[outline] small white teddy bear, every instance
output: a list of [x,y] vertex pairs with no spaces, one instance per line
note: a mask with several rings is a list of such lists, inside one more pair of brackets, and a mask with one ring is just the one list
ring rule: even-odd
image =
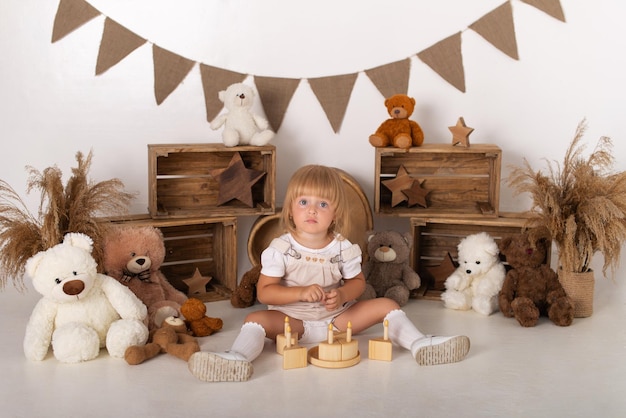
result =
[[93,242],[89,236],[79,233],[67,233],[62,243],[29,258],[25,266],[26,274],[31,277],[35,289],[43,296],[35,306],[27,325],[23,345],[25,356],[31,361],[40,361],[45,358],[51,345],[56,359],[65,363],[76,363],[97,358],[102,347],[106,347],[111,356],[123,358],[126,348],[133,345],[144,345],[148,337],[148,330],[144,322],[147,315],[147,308],[129,289],[113,278],[97,272],[97,264],[91,254]]
[[485,232],[470,235],[461,240],[457,247],[459,267],[445,280],[445,292],[440,296],[447,308],[462,310],[474,309],[478,313],[488,316],[499,309],[498,300],[498,295],[502,287],[506,273],[505,268],[499,257],[499,248],[491,236]]
[[210,123],[211,129],[216,130],[224,126],[222,137],[223,142],[227,147],[231,147],[239,145],[245,145],[262,146],[268,144],[274,136],[274,132],[269,129],[268,121],[258,115],[254,114],[250,111],[255,95],[252,88],[242,83],[236,83],[231,85],[226,90],[218,92],[218,97],[223,103],[228,112],[220,115]]

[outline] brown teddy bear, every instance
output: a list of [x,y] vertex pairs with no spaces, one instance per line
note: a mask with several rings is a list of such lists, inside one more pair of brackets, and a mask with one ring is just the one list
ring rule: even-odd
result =
[[164,319],[170,316],[180,316],[180,307],[187,299],[186,295],[172,286],[160,270],[165,257],[165,247],[162,232],[157,228],[150,226],[136,226],[122,225],[109,228],[103,239],[103,263],[105,274],[109,275],[128,287],[148,308],[148,329],[154,329],[160,327]]
[[507,317],[515,317],[521,326],[526,327],[535,326],[540,315],[547,316],[554,324],[561,326],[568,326],[572,323],[574,316],[574,311],[572,303],[559,281],[557,274],[544,262],[549,243],[547,238],[530,239],[528,232],[502,238],[499,244],[500,252],[506,257],[506,261],[512,268],[507,272],[503,286],[499,294],[499,304],[501,312]]
[[199,337],[208,336],[221,329],[223,325],[222,319],[218,318],[213,318],[206,316],[206,305],[201,300],[194,298],[189,298],[181,305],[180,310],[185,318],[185,324],[194,336]]
[[240,308],[246,308],[254,305],[256,301],[256,285],[259,279],[261,269],[261,265],[257,265],[253,267],[243,275],[237,287],[233,292],[231,296],[231,303],[233,307]]
[[409,119],[414,110],[415,103],[415,99],[404,94],[396,94],[386,99],[384,103],[391,118],[383,122],[374,134],[369,137],[370,144],[375,147],[384,147],[391,146],[399,148],[407,149],[413,146],[421,146],[424,140],[424,134],[419,124]]
[[148,343],[144,345],[136,345],[128,347],[125,352],[124,357],[128,364],[133,365],[138,365],[156,356],[161,353],[166,353],[186,361],[190,358],[192,354],[200,350],[199,344],[194,337],[190,335],[183,320],[175,317],[167,317],[160,328],[152,330],[150,334],[150,339]]
[[410,233],[402,234],[396,231],[384,231],[380,232],[368,231],[367,251],[369,258],[363,265],[362,270],[366,280],[366,288],[360,299],[370,299],[383,296],[394,300],[401,306],[405,305],[408,301],[411,290],[419,288],[421,281],[420,277],[409,265],[410,252],[412,239]]

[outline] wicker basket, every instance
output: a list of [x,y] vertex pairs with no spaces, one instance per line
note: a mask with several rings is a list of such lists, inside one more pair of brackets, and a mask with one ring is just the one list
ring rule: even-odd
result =
[[594,274],[592,270],[582,273],[569,272],[559,269],[558,275],[559,280],[567,295],[571,298],[574,305],[574,315],[577,319],[591,316],[593,312],[594,284],[595,283]]

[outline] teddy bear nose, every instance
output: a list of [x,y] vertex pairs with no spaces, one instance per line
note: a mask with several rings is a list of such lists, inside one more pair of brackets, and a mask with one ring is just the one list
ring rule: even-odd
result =
[[245,94],[241,93],[243,94],[238,95],[239,98],[243,100],[244,98],[245,100]]
[[136,260],[136,263],[141,266],[143,266],[145,264],[146,260],[145,258],[140,258]]
[[79,280],[74,280],[66,282],[63,286],[63,289],[64,293],[71,296],[80,294],[84,289],[85,287],[83,281]]
[[473,272],[469,269],[467,269],[466,272],[467,274],[471,274]]

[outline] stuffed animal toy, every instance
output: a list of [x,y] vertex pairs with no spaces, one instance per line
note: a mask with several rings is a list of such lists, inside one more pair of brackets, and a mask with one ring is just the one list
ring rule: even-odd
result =
[[220,115],[210,123],[211,129],[216,130],[224,126],[222,136],[223,142],[227,147],[231,147],[239,145],[247,145],[262,146],[267,144],[274,136],[274,132],[270,130],[267,120],[258,115],[252,113],[251,110],[255,94],[252,88],[242,83],[236,83],[231,85],[225,90],[218,93],[219,100],[224,103],[224,107],[228,112]]
[[184,321],[180,318],[172,317],[168,317],[163,322],[161,327],[150,332],[150,342],[144,345],[135,345],[127,348],[124,355],[124,359],[131,365],[138,365],[162,353],[166,353],[186,361],[190,358],[192,354],[200,350],[198,342],[188,331]]
[[92,255],[93,243],[89,236],[79,233],[68,233],[60,243],[27,259],[24,272],[31,278],[34,288],[43,296],[36,305],[27,324],[23,345],[26,358],[33,361],[41,361],[46,357],[50,346],[56,359],[65,363],[76,363],[91,360],[98,356],[101,348],[106,347],[110,356],[122,358],[128,346],[145,344],[148,338],[148,330],[144,323],[147,313],[146,307],[129,289],[110,277],[97,272],[97,264]]
[[370,144],[375,147],[384,147],[391,146],[399,148],[407,149],[413,146],[421,146],[424,140],[424,134],[419,124],[409,119],[414,110],[415,103],[415,99],[404,94],[396,94],[386,99],[384,103],[391,118],[383,122],[374,134],[369,137]]
[[187,328],[191,330],[192,335],[199,337],[208,336],[221,329],[222,329],[223,323],[222,319],[218,318],[214,318],[206,316],[206,305],[201,300],[194,298],[189,298],[181,307],[181,313],[184,315]]
[[410,252],[412,241],[410,233],[403,234],[391,230],[378,232],[372,231],[367,232],[367,251],[369,258],[363,265],[362,270],[366,280],[366,288],[360,299],[370,299],[383,296],[394,300],[401,306],[405,305],[408,301],[411,290],[416,289],[422,284],[419,276],[409,265]]
[[446,307],[451,309],[464,310],[472,309],[481,314],[488,316],[498,310],[498,294],[502,286],[506,273],[505,268],[499,257],[499,251],[498,246],[491,236],[485,232],[482,232],[464,237],[457,246],[458,254],[458,267],[446,280],[444,284],[446,290],[442,293],[441,297]]
[[103,264],[106,274],[116,279],[130,289],[148,307],[148,326],[150,330],[160,327],[164,319],[170,316],[180,316],[180,307],[187,299],[186,295],[172,286],[160,270],[165,257],[165,248],[163,234],[159,229],[151,226],[136,226],[122,225],[108,228],[103,241]]
[[524,233],[513,236],[504,237],[500,242],[500,251],[506,258],[506,262],[513,268],[508,271],[502,288],[499,295],[499,307],[504,316],[516,318],[522,327],[530,327],[535,326],[540,315],[547,316],[555,324],[561,326],[570,326],[574,317],[574,306],[560,283],[557,275],[545,262],[546,253],[549,249],[549,242],[547,238],[530,239],[528,233]]
[[259,279],[261,269],[261,265],[254,266],[248,271],[244,273],[237,287],[233,292],[231,296],[231,303],[233,307],[240,308],[246,308],[254,305],[256,300],[256,285]]

